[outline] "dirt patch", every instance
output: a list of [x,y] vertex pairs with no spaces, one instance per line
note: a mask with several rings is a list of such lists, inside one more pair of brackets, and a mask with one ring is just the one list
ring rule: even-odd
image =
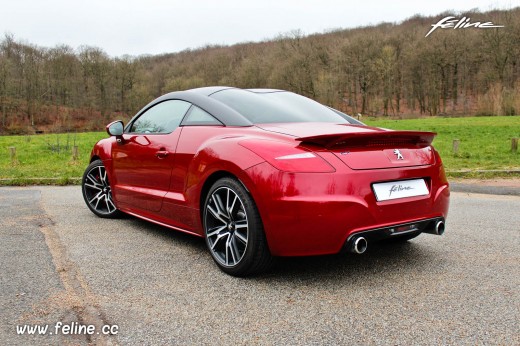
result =
[[510,187],[520,188],[520,178],[505,178],[483,179],[469,179],[456,178],[452,179],[449,179],[450,183],[456,183],[472,185],[485,186]]
[[[41,225],[40,229],[45,236],[45,240],[53,259],[56,270],[65,289],[65,291],[60,292],[41,303],[33,309],[34,313],[43,312],[49,309],[58,309],[68,312],[63,317],[63,323],[76,322],[82,325],[96,325],[96,330],[100,331],[102,326],[111,324],[107,319],[101,308],[97,298],[90,289],[86,280],[83,276],[74,262],[70,260],[67,254],[67,250],[58,235],[54,230],[51,223],[50,225]],[[95,335],[86,335],[87,344],[106,345],[118,345],[116,335]]]

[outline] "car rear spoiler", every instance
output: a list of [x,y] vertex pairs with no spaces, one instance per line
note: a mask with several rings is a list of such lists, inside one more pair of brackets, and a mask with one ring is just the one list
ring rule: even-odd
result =
[[422,148],[430,145],[437,133],[433,132],[411,131],[382,131],[380,132],[337,133],[335,134],[328,134],[296,138],[295,140],[305,143],[314,144],[328,148],[349,146],[350,147],[413,147]]

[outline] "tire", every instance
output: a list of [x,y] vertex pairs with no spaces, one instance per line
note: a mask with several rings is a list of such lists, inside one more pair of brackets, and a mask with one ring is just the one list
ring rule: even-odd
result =
[[103,218],[117,218],[122,216],[122,212],[117,209],[112,199],[111,188],[106,172],[105,168],[101,160],[94,160],[86,169],[82,178],[82,192],[85,202],[91,211],[96,215]]
[[206,197],[203,212],[203,225],[207,247],[213,259],[220,269],[229,275],[241,277],[258,273],[268,270],[272,265],[274,260],[269,251],[260,216],[253,199],[244,187],[237,179],[227,177],[219,180],[213,184]]

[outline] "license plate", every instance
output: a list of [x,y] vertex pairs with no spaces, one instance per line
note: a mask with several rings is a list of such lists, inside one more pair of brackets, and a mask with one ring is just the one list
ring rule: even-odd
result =
[[429,191],[425,182],[424,179],[412,179],[414,180],[395,181],[391,182],[379,183],[373,184],[373,190],[376,197],[377,201],[384,201],[398,199],[402,198],[419,196],[428,195]]

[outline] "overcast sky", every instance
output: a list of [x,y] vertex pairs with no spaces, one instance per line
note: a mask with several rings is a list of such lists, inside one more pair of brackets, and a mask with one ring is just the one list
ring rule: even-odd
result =
[[520,5],[520,0],[497,0],[493,1],[477,0],[432,0],[428,1],[368,0],[349,1],[345,0],[220,0],[216,1],[186,0],[84,0],[0,0],[0,35],[7,33],[13,34],[16,40],[23,40],[40,46],[51,47],[64,43],[75,48],[84,45],[100,47],[112,56],[170,53],[211,44],[231,44],[248,41],[259,41],[273,38],[280,34],[299,29],[305,34],[318,33],[332,29],[357,27],[384,22],[399,22],[416,14],[436,15],[447,10],[463,11],[478,7],[482,11],[494,8],[509,9]]

